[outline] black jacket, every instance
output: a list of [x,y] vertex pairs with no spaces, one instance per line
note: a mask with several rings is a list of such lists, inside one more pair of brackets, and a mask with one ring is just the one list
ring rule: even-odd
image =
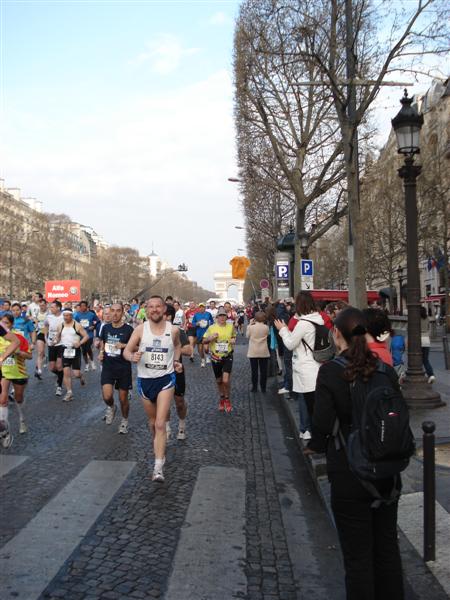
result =
[[[330,361],[323,364],[319,369],[315,394],[312,428],[312,438],[307,447],[321,453],[326,452],[328,473],[350,471],[344,449],[337,450],[332,434],[336,418],[338,418],[345,438],[349,435],[352,419],[352,406],[349,383],[343,377],[344,367],[336,362]],[[393,367],[387,366],[387,373],[395,387],[399,390],[398,377]],[[341,355],[345,356],[345,352]]]

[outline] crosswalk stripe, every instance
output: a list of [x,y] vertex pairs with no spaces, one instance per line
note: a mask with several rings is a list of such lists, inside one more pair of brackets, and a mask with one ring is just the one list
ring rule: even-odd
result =
[[172,571],[165,600],[179,600],[183,598],[192,598],[214,600],[246,596],[246,577],[243,569],[246,553],[245,520],[245,473],[242,469],[223,467],[202,467],[199,472],[177,548]]
[[4,476],[9,472],[24,462],[28,457],[26,456],[12,455],[0,454],[0,478]]
[[26,600],[36,600],[47,586],[116,493],[135,466],[136,462],[102,461],[92,461],[50,501],[34,517],[17,535],[0,549],[0,588],[5,597],[14,597]]
[[[436,561],[428,562],[427,565],[435,576],[446,593],[450,595],[450,573],[449,569],[450,559],[450,548],[449,544],[450,534],[450,514],[443,508],[439,502],[436,502]],[[400,528],[420,555],[423,556],[423,492],[419,492],[402,495],[399,504],[399,513],[398,520]]]

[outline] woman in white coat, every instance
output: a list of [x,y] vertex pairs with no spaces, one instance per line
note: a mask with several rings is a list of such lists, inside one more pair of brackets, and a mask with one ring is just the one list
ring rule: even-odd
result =
[[294,318],[298,321],[292,331],[282,320],[276,320],[275,324],[286,347],[293,352],[292,364],[293,374],[293,392],[299,403],[300,429],[300,438],[307,440],[311,439],[311,419],[313,410],[317,376],[320,365],[313,357],[313,352],[315,341],[316,329],[315,325],[324,325],[323,320],[316,307],[313,297],[309,292],[301,291],[296,298],[296,314]]

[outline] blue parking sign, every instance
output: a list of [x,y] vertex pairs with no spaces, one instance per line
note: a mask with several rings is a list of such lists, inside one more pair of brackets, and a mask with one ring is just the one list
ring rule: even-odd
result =
[[309,259],[302,259],[301,262],[301,275],[304,276],[313,276],[314,274],[313,264],[313,260]]

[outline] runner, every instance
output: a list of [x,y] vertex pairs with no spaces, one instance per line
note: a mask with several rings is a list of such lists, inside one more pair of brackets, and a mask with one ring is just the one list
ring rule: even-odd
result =
[[245,313],[244,308],[243,306],[239,306],[237,312],[237,328],[238,332],[242,335],[244,335],[244,327]]
[[[8,406],[8,397],[11,383],[13,384],[14,394],[14,398],[19,414],[19,433],[23,434],[27,432],[28,428],[24,418],[23,408],[25,387],[28,382],[28,375],[25,361],[32,359],[32,354],[29,350],[29,344],[25,337],[19,333],[15,333],[19,340],[20,345],[13,355],[2,361],[1,374],[0,406]],[[13,326],[14,318],[12,315],[5,315],[1,320],[1,324],[4,329],[9,329]],[[11,343],[11,342],[0,336],[0,356]],[[10,441],[6,440],[4,447],[9,447],[12,442],[12,435],[9,431]],[[5,441],[3,437],[2,443]]]
[[[194,316],[192,320],[192,326],[195,327],[195,334],[196,342],[198,346],[198,352],[200,356],[201,360],[201,367],[205,367],[205,357],[203,339],[205,333],[209,326],[214,325],[214,320],[211,314],[205,310],[205,303],[199,303],[198,308],[198,312]],[[208,362],[210,362],[209,355],[208,356]]]
[[218,309],[216,306],[216,302],[212,300],[213,301],[210,301],[208,309],[207,307],[207,312],[209,312],[212,316],[215,321],[215,317],[216,319]]
[[64,376],[64,384],[66,388],[66,394],[63,401],[69,402],[73,400],[72,383],[72,371],[75,378],[80,379],[81,386],[85,386],[85,382],[81,370],[81,351],[80,347],[90,339],[88,334],[81,325],[81,324],[74,320],[72,309],[64,309],[63,314],[63,323],[57,335],[56,342],[61,343],[63,347],[62,360]]
[[204,336],[204,341],[210,344],[210,348],[213,370],[218,388],[220,397],[219,406],[220,411],[231,412],[232,408],[230,397],[230,379],[233,361],[233,357],[234,345],[236,341],[236,332],[233,324],[227,322],[227,311],[223,308],[219,308],[218,311],[215,324],[209,327]]
[[190,302],[188,310],[186,310],[185,315],[185,330],[187,334],[190,344],[192,348],[192,356],[189,358],[192,363],[194,360],[194,353],[196,338],[196,327],[192,323],[194,316],[197,312],[197,308],[195,302]]
[[[178,427],[177,440],[186,440],[186,427],[185,423],[187,414],[187,404],[185,400],[185,391],[186,385],[184,368],[180,371],[175,371],[175,388],[174,395],[177,413],[179,421]],[[189,357],[192,355],[192,349],[185,331],[180,326],[180,336],[181,352],[180,361],[182,364],[182,356],[185,355]],[[175,302],[173,307],[167,305],[166,312],[166,320],[172,323],[176,313]],[[169,439],[170,433],[170,424],[168,428],[167,426],[170,420],[170,413],[169,411],[168,420],[166,426],[167,439]]]
[[39,311],[34,319],[37,336],[36,340],[37,354],[35,371],[34,375],[37,379],[42,380],[42,370],[45,358],[45,331],[44,333],[45,326],[45,322],[49,313],[48,310],[47,301],[42,298],[39,302]]
[[88,334],[88,341],[82,345],[82,353],[85,363],[85,372],[88,372],[90,367],[92,371],[96,371],[96,366],[94,360],[92,348],[95,329],[99,319],[94,311],[90,310],[87,301],[81,301],[79,305],[79,311],[73,314],[74,321],[77,321]]
[[62,396],[63,372],[63,365],[62,361],[64,348],[61,343],[57,341],[58,333],[62,326],[64,320],[61,312],[62,306],[61,302],[54,300],[50,306],[50,311],[44,323],[44,333],[48,348],[48,352],[49,370],[55,374],[57,382],[55,394],[57,396]]
[[178,301],[174,301],[173,306],[175,310],[175,316],[173,320],[173,324],[178,326],[179,328],[184,330],[185,324],[185,314],[179,302]]
[[116,409],[114,398],[114,389],[118,389],[122,417],[118,432],[120,434],[128,434],[129,399],[129,392],[132,388],[132,371],[130,362],[123,358],[123,352],[134,330],[129,324],[123,323],[124,308],[121,302],[111,304],[110,311],[111,323],[103,324],[100,336],[100,348],[99,359],[102,363],[101,381],[103,400],[107,406],[104,419],[107,425],[111,425],[115,417]]
[[225,302],[223,307],[226,312],[227,316],[226,323],[228,324],[232,324],[235,329],[237,325],[237,314],[235,310],[232,307],[231,303],[227,301],[228,302]]
[[43,298],[42,294],[38,292],[32,293],[32,300],[28,306],[26,312],[27,317],[34,322],[40,310],[40,302]]
[[100,348],[101,342],[101,336],[103,329],[106,324],[111,323],[111,315],[110,306],[106,306],[102,312],[103,319],[97,322],[95,333],[94,341],[94,345],[96,348]]
[[21,307],[19,303],[14,302],[11,307],[11,311],[14,318],[14,324],[13,329],[17,331],[23,335],[30,344],[30,351],[34,350],[34,345],[36,342],[36,333],[34,323],[27,317],[22,315]]
[[[5,362],[7,362],[10,357],[14,356],[15,352],[20,348],[20,341],[18,336],[9,331],[0,321],[0,339],[9,342],[0,352],[0,381],[1,379],[1,371]],[[9,426],[8,413],[8,396],[7,394],[5,400],[0,393],[0,442],[3,448],[8,448],[11,446],[13,439]]]
[[138,377],[137,384],[153,436],[155,460],[152,480],[160,482],[164,481],[163,466],[165,461],[166,439],[166,425],[167,417],[174,394],[175,377],[174,370],[180,371],[183,365],[179,362],[181,350],[179,329],[164,319],[166,305],[161,296],[152,296],[147,303],[147,315],[149,320],[135,329],[124,351],[124,358],[137,364]]

